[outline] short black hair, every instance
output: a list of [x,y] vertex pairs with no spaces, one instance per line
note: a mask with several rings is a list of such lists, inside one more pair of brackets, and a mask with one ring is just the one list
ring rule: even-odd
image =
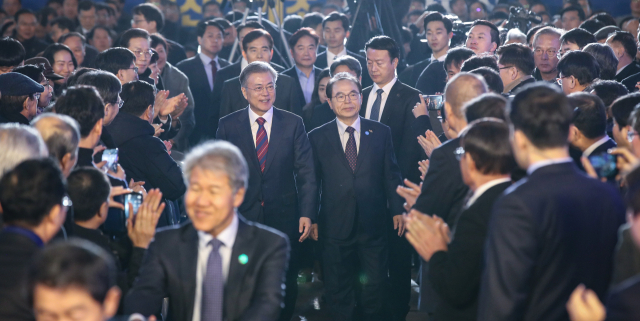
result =
[[425,9],[425,11],[433,11],[438,12],[444,15],[448,14],[447,13],[447,11],[444,7],[444,6],[439,3],[435,2],[436,3],[429,4]]
[[573,51],[565,54],[559,61],[557,65],[557,71],[566,77],[569,76],[574,76],[582,86],[590,83],[595,79],[599,77],[600,72],[600,68],[595,58],[590,53],[579,51]]
[[55,19],[57,16],[57,11],[54,9],[50,7],[44,7],[37,13],[39,24],[43,27],[47,27],[49,24],[49,15],[53,15],[52,19]]
[[70,75],[65,83],[66,87],[70,87],[75,86],[79,78],[83,75],[89,72],[93,71],[97,71],[98,69],[91,68],[85,67],[81,67],[76,70]]
[[613,42],[619,42],[624,48],[627,54],[631,59],[635,59],[638,50],[637,46],[636,41],[632,34],[628,32],[624,31],[617,31],[608,37]]
[[242,41],[242,50],[245,51],[247,46],[252,42],[260,38],[264,37],[267,41],[269,44],[269,49],[273,49],[274,42],[272,36],[266,30],[262,29],[256,29],[246,34]]
[[409,44],[411,43],[413,39],[413,35],[410,29],[406,27],[402,27],[402,28],[400,31],[401,37],[403,44]]
[[369,49],[382,50],[386,50],[390,57],[390,61],[400,58],[400,50],[395,40],[385,35],[380,35],[382,36],[377,36],[370,39],[365,45],[365,53]]
[[569,129],[571,124],[572,116],[572,109],[566,96],[556,85],[539,82],[528,85],[516,93],[508,109],[508,116],[515,130],[520,130],[528,139],[535,146],[540,149],[563,147],[567,146],[568,142]]
[[120,39],[120,46],[128,49],[130,40],[136,38],[145,38],[149,40],[150,43],[150,36],[148,32],[146,30],[137,28],[132,28],[130,29],[129,29],[123,33]]
[[606,135],[606,109],[604,104],[600,98],[595,95],[583,92],[577,92],[568,95],[569,102],[574,109],[573,112],[572,123],[587,139],[594,139]]
[[78,68],[78,64],[73,53],[69,47],[63,44],[59,43],[55,43],[50,45],[46,48],[42,54],[42,57],[46,58],[52,66],[56,63],[54,58],[55,54],[61,51],[65,51],[69,53],[71,56],[72,62],[74,66],[74,68]]
[[107,27],[99,25],[95,25],[87,34],[86,39],[88,39],[93,40],[96,30],[100,29],[105,31],[110,36],[112,40],[116,38],[116,35],[114,31]]
[[37,20],[37,16],[35,12],[29,9],[24,8],[19,10],[15,13],[14,18],[17,24],[19,21],[19,17],[22,15],[26,14],[30,14],[34,16]]
[[207,1],[209,2],[205,2],[202,6],[202,10],[203,14],[204,12],[208,6],[217,6],[219,9],[221,4],[216,1]]
[[597,42],[597,41],[594,35],[588,31],[584,29],[578,28],[574,28],[564,33],[560,38],[560,43],[566,42],[569,43],[574,43],[581,49],[588,44]]
[[625,95],[618,98],[612,103],[610,108],[612,116],[614,120],[619,126],[621,128],[631,124],[630,116],[634,109],[636,105],[640,104],[640,93],[636,92]]
[[95,87],[102,99],[104,104],[110,103],[114,106],[118,101],[118,96],[121,91],[122,86],[118,78],[113,74],[109,72],[100,70],[94,70],[86,73],[79,77],[76,83],[78,85],[86,85]]
[[475,55],[470,57],[463,62],[460,67],[460,72],[468,72],[475,69],[482,67],[488,67],[498,72],[499,72],[499,69],[495,55]]
[[517,166],[510,143],[509,138],[509,127],[505,122],[493,120],[489,120],[483,121],[481,120],[470,125],[468,129],[461,134],[460,144],[464,150],[473,160],[477,169],[484,174],[510,174],[512,170]]
[[600,13],[595,13],[590,17],[588,18],[591,19],[596,20],[602,23],[606,26],[616,26],[616,20],[609,14],[605,12],[598,12]]
[[599,79],[607,80],[611,80],[615,79],[616,74],[617,70],[618,60],[612,48],[604,44],[598,43],[592,43],[584,47],[582,51],[591,54],[595,58],[598,63],[600,70]]
[[604,40],[605,40],[612,34],[617,31],[620,31],[621,29],[615,26],[606,26],[594,33],[594,35],[597,41]]
[[600,98],[601,98],[605,106],[605,107],[609,108],[616,99],[629,93],[627,87],[614,80],[598,80],[591,85],[587,91],[591,92],[592,91]]
[[74,37],[78,37],[81,41],[84,46],[86,44],[86,40],[85,36],[78,32],[73,31],[64,34],[58,39],[58,43],[63,43],[69,38]]
[[265,30],[264,29],[264,27],[257,21],[248,21],[243,24],[241,24],[236,28],[237,30],[237,35],[238,39],[239,39],[241,31],[246,28],[259,29]]
[[211,26],[215,27],[220,30],[224,37],[224,30],[226,29],[217,22],[213,20],[206,20],[204,21],[199,21],[196,27],[197,35],[199,37],[203,37],[208,27]]
[[114,48],[110,48],[98,54],[94,63],[96,68],[109,72],[115,75],[121,70],[130,68],[131,64],[135,63],[136,57],[134,53],[130,49],[119,47]]
[[95,3],[93,1],[85,0],[78,3],[78,12],[81,11],[88,11],[96,7]]
[[97,90],[92,86],[74,86],[66,89],[60,97],[56,101],[54,108],[57,113],[70,116],[78,122],[80,126],[80,133],[82,138],[87,137],[100,119],[104,118],[104,104]]
[[103,303],[110,289],[116,286],[117,276],[117,269],[112,256],[99,246],[86,240],[76,238],[65,242],[58,242],[48,246],[35,256],[28,270],[28,297],[29,305],[33,306],[35,288],[39,285],[43,285],[49,288],[62,289],[76,288],[87,292],[96,302]]
[[312,38],[317,46],[319,42],[319,37],[315,32],[313,29],[307,27],[303,27],[298,30],[294,32],[291,36],[288,41],[289,47],[292,49],[296,46],[299,40],[303,37],[307,36]]
[[297,30],[301,28],[302,21],[302,17],[296,14],[293,14],[286,16],[283,22],[283,26],[284,30],[289,31],[287,32],[293,33],[297,31]]
[[323,21],[324,17],[321,13],[315,12],[311,12],[304,15],[301,26],[304,27],[308,27],[314,29],[319,25],[321,25]]
[[164,17],[161,11],[155,5],[148,3],[143,3],[136,6],[132,10],[133,15],[140,15],[144,16],[145,20],[149,22],[154,21],[156,24],[156,28],[159,33],[164,27]]
[[338,67],[343,65],[347,67],[356,73],[357,78],[360,78],[362,75],[362,67],[360,63],[356,58],[347,55],[338,58],[334,60],[334,61],[329,68],[330,70],[330,74],[335,77],[335,71]]
[[507,66],[514,66],[524,74],[528,75],[532,74],[535,67],[535,63],[534,59],[533,52],[529,47],[523,44],[517,43],[512,43],[499,47],[496,52],[499,56],[499,60],[500,64]]
[[29,64],[27,65],[19,66],[13,69],[12,72],[20,73],[30,78],[35,81],[35,82],[40,83],[45,79],[46,79],[43,74],[45,67],[41,64],[37,65],[33,65]]
[[165,52],[168,48],[168,45],[166,39],[162,35],[158,33],[155,33],[150,35],[151,42],[150,45],[153,50],[159,45],[162,45],[165,50]]
[[506,109],[507,101],[502,95],[495,93],[485,93],[469,101],[463,105],[463,111],[468,124],[478,119],[489,117],[506,121]]
[[227,20],[223,18],[215,18],[211,20],[217,23],[221,26],[223,30],[225,30],[232,27],[233,25]]
[[468,59],[475,55],[474,51],[468,48],[464,47],[455,47],[457,48],[452,48],[448,50],[447,55],[444,62],[444,67],[450,66],[454,64],[459,67],[463,62]]
[[155,92],[153,86],[144,81],[136,80],[123,85],[122,89],[121,98],[125,101],[120,111],[139,117],[146,111],[149,105],[154,105],[155,99]]
[[22,44],[18,40],[8,37],[0,39],[0,67],[14,67],[20,65],[24,61],[26,56],[26,52]]
[[478,19],[479,20],[475,20],[471,26],[471,28],[478,25],[483,25],[488,27],[491,29],[490,33],[492,42],[496,43],[497,47],[501,46],[500,32],[496,25],[490,22],[490,21]]
[[472,73],[477,74],[482,76],[487,84],[489,90],[494,93],[501,94],[504,90],[504,85],[498,72],[488,67],[480,67],[470,71]]
[[329,81],[326,86],[326,94],[328,99],[332,99],[333,97],[333,85],[337,82],[341,80],[347,80],[351,81],[355,83],[358,89],[358,93],[362,93],[362,87],[359,81],[352,75],[346,72],[340,72],[332,77]]
[[341,21],[342,23],[343,28],[346,32],[350,30],[350,23],[348,18],[345,14],[336,12],[332,12],[327,16],[323,19],[322,24],[323,28],[324,28],[327,22],[337,21]]
[[588,19],[588,20],[583,21],[579,26],[579,28],[586,30],[593,34],[594,34],[599,30],[604,27],[605,27],[605,24],[597,20]]
[[533,42],[532,39],[537,32],[539,30],[545,27],[544,25],[540,25],[530,28],[526,35],[527,42],[528,44]]
[[99,211],[103,203],[107,202],[110,194],[111,186],[106,175],[95,167],[79,167],[72,171],[67,179],[68,189],[68,193],[73,205],[74,220],[77,222],[85,222],[93,218]]
[[2,216],[5,224],[16,224],[34,227],[39,226],[52,208],[57,205],[62,205],[62,200],[66,192],[66,182],[58,166],[53,159],[49,158],[27,160],[21,163],[12,170],[4,174],[0,180],[0,203],[3,211]]
[[567,12],[576,11],[581,21],[584,21],[586,18],[586,16],[583,10],[580,6],[575,5],[571,5],[563,9],[558,13],[560,16],[561,17]]
[[59,29],[65,30],[64,29],[71,31],[75,30],[75,23],[70,19],[66,17],[58,17],[54,19],[50,22],[51,27],[52,26],[57,25]]

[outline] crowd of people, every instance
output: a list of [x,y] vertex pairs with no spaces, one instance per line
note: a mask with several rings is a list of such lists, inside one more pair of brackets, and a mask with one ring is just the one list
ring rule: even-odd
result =
[[[411,306],[412,281],[419,284],[419,311],[425,320],[640,320],[640,66],[639,35],[640,1],[628,1],[631,16],[614,17],[584,0],[565,0],[557,13],[538,0],[490,3],[482,0],[397,1],[392,23],[353,7],[353,1],[329,0],[310,6],[308,14],[285,16],[282,24],[260,17],[250,1],[208,1],[201,8],[203,18],[193,27],[183,26],[179,6],[170,0],[148,1],[126,12],[124,0],[48,0],[38,13],[22,7],[21,0],[3,0],[0,19],[0,320],[184,320],[188,321],[293,320],[300,281],[310,276],[323,282],[322,306],[333,320],[406,320]],[[351,37],[367,39],[361,49]]]

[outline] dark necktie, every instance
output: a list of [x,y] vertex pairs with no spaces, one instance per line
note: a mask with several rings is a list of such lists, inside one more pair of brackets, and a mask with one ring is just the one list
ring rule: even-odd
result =
[[345,150],[345,154],[349,164],[353,172],[355,172],[356,165],[357,161],[357,148],[354,133],[355,129],[354,128],[349,126],[345,131],[349,133],[349,137],[348,139]]
[[266,163],[266,157],[268,149],[268,140],[266,131],[264,127],[265,119],[260,116],[256,121],[259,126],[256,135],[256,151],[262,173],[264,171]]
[[224,278],[222,270],[222,258],[218,250],[223,243],[214,237],[209,243],[212,247],[207,263],[206,273],[202,285],[201,316],[201,321],[223,321],[223,315]]
[[211,62],[212,80],[212,84],[215,84],[216,77],[217,71],[217,65],[215,60],[212,60]]
[[380,107],[382,98],[382,93],[385,91],[382,89],[378,89],[377,92],[377,97],[372,106],[370,115],[369,119],[377,121],[379,120]]

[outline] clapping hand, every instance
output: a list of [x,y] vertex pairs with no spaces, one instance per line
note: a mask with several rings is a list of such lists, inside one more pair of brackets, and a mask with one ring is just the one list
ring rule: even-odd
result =
[[[165,203],[161,203],[162,197],[162,193],[157,189],[151,189],[139,207],[138,212],[133,215],[130,215],[127,221],[127,227],[128,235],[135,247],[143,248],[147,249],[155,234],[156,226],[159,218],[165,207]],[[129,203],[129,212],[133,213],[133,206]]]
[[425,136],[420,136],[418,137],[418,141],[428,157],[431,157],[431,155],[434,149],[438,147],[442,144],[440,140],[435,134],[433,131],[429,130],[425,131]]
[[404,216],[407,228],[407,232],[405,235],[410,244],[415,248],[418,253],[425,261],[429,261],[433,254],[439,251],[447,251],[450,238],[450,232],[446,223],[440,218],[436,216],[431,216],[421,213],[414,209],[409,214]]
[[404,182],[406,186],[398,186],[396,191],[399,195],[405,199],[404,208],[407,212],[411,210],[421,192],[422,183],[419,185],[413,183],[407,179],[405,179]]

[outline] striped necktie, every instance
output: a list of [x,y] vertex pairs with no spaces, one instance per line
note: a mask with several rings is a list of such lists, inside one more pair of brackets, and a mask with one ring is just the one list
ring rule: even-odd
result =
[[259,126],[256,135],[256,150],[261,170],[261,172],[264,172],[266,163],[266,157],[268,149],[268,140],[266,131],[264,127],[265,119],[260,116],[256,121]]

